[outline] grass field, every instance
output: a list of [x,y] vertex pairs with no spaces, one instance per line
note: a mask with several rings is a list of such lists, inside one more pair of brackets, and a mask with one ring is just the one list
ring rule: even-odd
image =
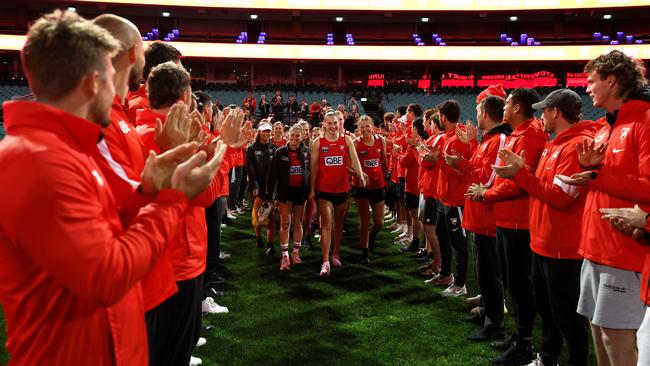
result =
[[[488,365],[490,358],[498,355],[485,343],[472,343],[465,338],[478,327],[461,321],[469,314],[463,299],[447,299],[438,295],[442,289],[428,286],[416,275],[417,262],[398,251],[387,231],[380,233],[375,256],[369,265],[354,264],[359,258],[356,229],[345,234],[342,247],[343,268],[334,270],[331,278],[322,279],[318,276],[321,260],[320,248],[302,252],[303,263],[287,273],[279,272],[279,253],[273,258],[265,257],[261,250],[256,249],[248,216],[242,216],[233,226],[224,229],[223,249],[232,254],[232,258],[226,262],[228,285],[221,289],[225,294],[215,300],[230,309],[230,314],[205,316],[203,321],[215,327],[207,336],[208,343],[196,351],[195,356],[202,357],[204,365],[456,365]],[[474,276],[470,271],[468,289],[471,296],[477,292]],[[356,207],[350,207],[351,224],[356,224]],[[6,354],[3,347],[0,351],[0,364],[6,364]],[[515,320],[507,315],[507,326],[511,331]],[[535,344],[539,345],[538,330]]]

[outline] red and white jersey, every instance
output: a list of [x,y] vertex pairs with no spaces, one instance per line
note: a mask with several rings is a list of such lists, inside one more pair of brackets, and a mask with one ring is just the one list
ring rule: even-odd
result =
[[316,184],[316,190],[320,192],[335,193],[339,193],[348,192],[350,187],[347,168],[349,160],[345,135],[340,134],[338,139],[334,141],[330,141],[325,137],[320,137],[319,158],[319,169]]
[[[360,138],[356,143],[356,150],[360,163],[363,172],[368,176],[369,180],[364,188],[369,189],[380,189],[385,187],[384,173],[383,168],[386,162],[382,162],[382,150],[383,146],[382,141],[379,137],[374,136],[374,143],[371,147],[365,143]],[[357,187],[361,186],[359,179],[355,176],[352,180],[352,185]]]

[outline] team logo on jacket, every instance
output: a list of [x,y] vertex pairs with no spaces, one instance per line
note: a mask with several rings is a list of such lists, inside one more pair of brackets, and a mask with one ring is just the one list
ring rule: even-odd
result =
[[594,140],[595,144],[599,144],[601,142],[606,139],[606,134],[609,132],[602,132],[596,136]]
[[327,156],[329,157],[325,157],[325,166],[342,166],[343,164],[343,157],[341,156]]
[[283,161],[289,161],[289,157],[285,156],[282,156],[281,159]]
[[103,187],[104,185],[104,181],[102,177],[97,170],[93,169],[91,172],[91,173],[96,180],[99,186]]
[[377,159],[369,159],[363,161],[363,166],[369,168],[375,168],[379,166],[379,160]]
[[119,125],[121,131],[125,134],[129,133],[131,129],[130,129],[129,125],[124,121],[122,120],[118,122],[118,126]]
[[554,152],[550,158],[551,161],[556,160],[559,155],[559,151],[555,151],[557,152]]
[[621,129],[620,139],[621,143],[623,143],[625,138],[626,138],[630,130],[629,126]]
[[254,151],[255,155],[262,155],[262,152],[260,151]]

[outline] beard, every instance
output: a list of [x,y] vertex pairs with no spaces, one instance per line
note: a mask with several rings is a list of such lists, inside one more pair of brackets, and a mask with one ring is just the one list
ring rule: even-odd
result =
[[89,109],[88,114],[88,120],[99,125],[104,128],[109,126],[111,120],[110,118],[111,100],[106,101],[102,99],[99,95],[92,103]]

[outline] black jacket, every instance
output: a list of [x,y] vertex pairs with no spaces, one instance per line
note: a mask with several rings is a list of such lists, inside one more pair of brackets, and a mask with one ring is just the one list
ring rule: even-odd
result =
[[[289,150],[288,145],[278,148],[275,152],[272,163],[266,186],[267,191],[266,195],[280,201],[289,201],[289,171],[290,165]],[[297,150],[297,156],[303,169],[303,187],[301,200],[306,200],[309,192],[310,166],[310,149],[306,147],[301,143]]]
[[257,141],[248,147],[246,155],[246,161],[248,177],[248,190],[252,192],[253,190],[258,189],[258,194],[261,199],[267,201],[271,199],[270,196],[266,196],[266,183],[271,165],[273,155],[277,147],[270,142],[266,144],[263,144]]

